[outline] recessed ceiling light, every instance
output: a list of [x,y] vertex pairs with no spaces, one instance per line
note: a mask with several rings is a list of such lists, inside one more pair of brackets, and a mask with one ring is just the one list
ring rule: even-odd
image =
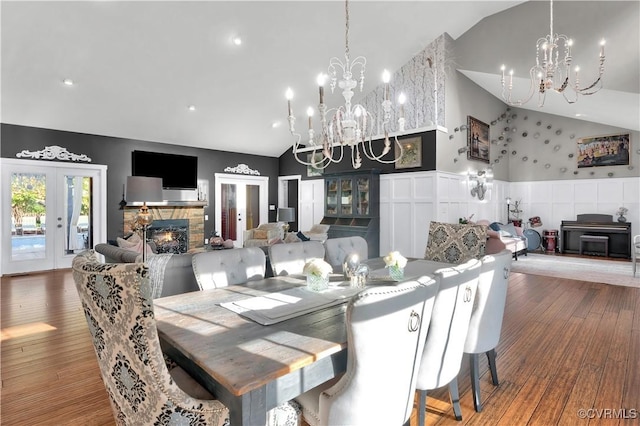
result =
[[577,117],[581,117],[585,116],[584,114],[580,113],[576,113],[575,116]]
[[69,78],[66,78],[63,80],[63,84],[68,86],[72,86],[74,85],[74,81],[73,80]]
[[195,105],[189,105],[188,108],[189,111],[195,111],[196,109]]
[[242,44],[242,39],[239,35],[236,35],[232,36],[231,40],[234,45],[239,46]]
[[280,121],[276,121],[272,123],[272,128],[279,128],[281,126],[281,122]]

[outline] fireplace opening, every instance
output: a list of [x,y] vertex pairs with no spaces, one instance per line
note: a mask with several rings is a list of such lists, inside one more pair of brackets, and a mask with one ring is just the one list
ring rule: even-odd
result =
[[172,219],[170,220],[154,220],[148,231],[148,235],[154,242],[157,249],[157,253],[169,253],[178,254],[187,252],[189,245],[189,224],[187,219]]

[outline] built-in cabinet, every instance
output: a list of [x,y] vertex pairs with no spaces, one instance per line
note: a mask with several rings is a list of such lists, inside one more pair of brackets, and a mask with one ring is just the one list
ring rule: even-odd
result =
[[379,178],[380,172],[376,170],[366,171],[352,172],[326,176],[324,180],[325,188],[325,214],[321,223],[330,225],[329,238],[347,237],[356,235],[361,236],[367,240],[369,257],[379,257],[380,226],[379,213]]

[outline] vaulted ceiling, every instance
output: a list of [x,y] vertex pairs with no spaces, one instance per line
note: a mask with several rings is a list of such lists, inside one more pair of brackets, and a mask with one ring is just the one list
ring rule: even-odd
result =
[[[317,103],[316,74],[326,70],[330,58],[344,56],[345,10],[343,1],[197,1],[193,2],[145,1],[83,1],[1,2],[1,122],[7,123],[279,157],[292,143],[287,127],[285,91],[288,86],[295,90],[300,122],[306,107]],[[549,6],[547,2],[494,1],[353,1],[350,5],[350,55],[367,57],[365,91],[375,88],[384,69],[397,70],[438,36],[446,32],[458,41],[456,68],[490,93],[500,96],[499,65],[505,62],[526,76],[534,60],[535,41],[549,31]],[[582,64],[585,79],[597,65],[597,42],[604,36],[607,40],[605,90],[572,106],[548,97],[544,112],[574,117],[584,107],[584,119],[639,131],[639,1],[555,1],[555,28],[577,40],[573,62]],[[230,39],[238,34],[244,42],[238,47]],[[67,87],[62,80],[71,79],[75,84]]]

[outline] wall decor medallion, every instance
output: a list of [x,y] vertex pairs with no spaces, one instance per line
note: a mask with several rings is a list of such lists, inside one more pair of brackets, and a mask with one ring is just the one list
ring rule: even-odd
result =
[[399,159],[395,163],[395,168],[400,169],[416,167],[422,167],[422,141],[421,137],[415,137],[413,138],[399,140],[402,150],[402,152],[396,143],[395,148],[395,159]]
[[259,176],[260,172],[256,170],[251,169],[248,165],[241,163],[234,167],[227,167],[223,170],[226,172],[240,174],[250,175],[254,175]]
[[581,138],[577,140],[577,164],[578,168],[603,166],[629,165],[630,141],[630,133],[618,134]]
[[70,153],[67,149],[59,146],[54,145],[45,147],[43,150],[37,151],[32,151],[24,150],[16,154],[16,157],[21,158],[29,158],[45,160],[60,160],[65,161],[88,162],[93,161],[87,155]]
[[490,148],[489,125],[473,117],[468,116],[468,142],[467,144],[469,149],[467,152],[467,158],[473,160],[477,160],[488,163],[490,162]]

